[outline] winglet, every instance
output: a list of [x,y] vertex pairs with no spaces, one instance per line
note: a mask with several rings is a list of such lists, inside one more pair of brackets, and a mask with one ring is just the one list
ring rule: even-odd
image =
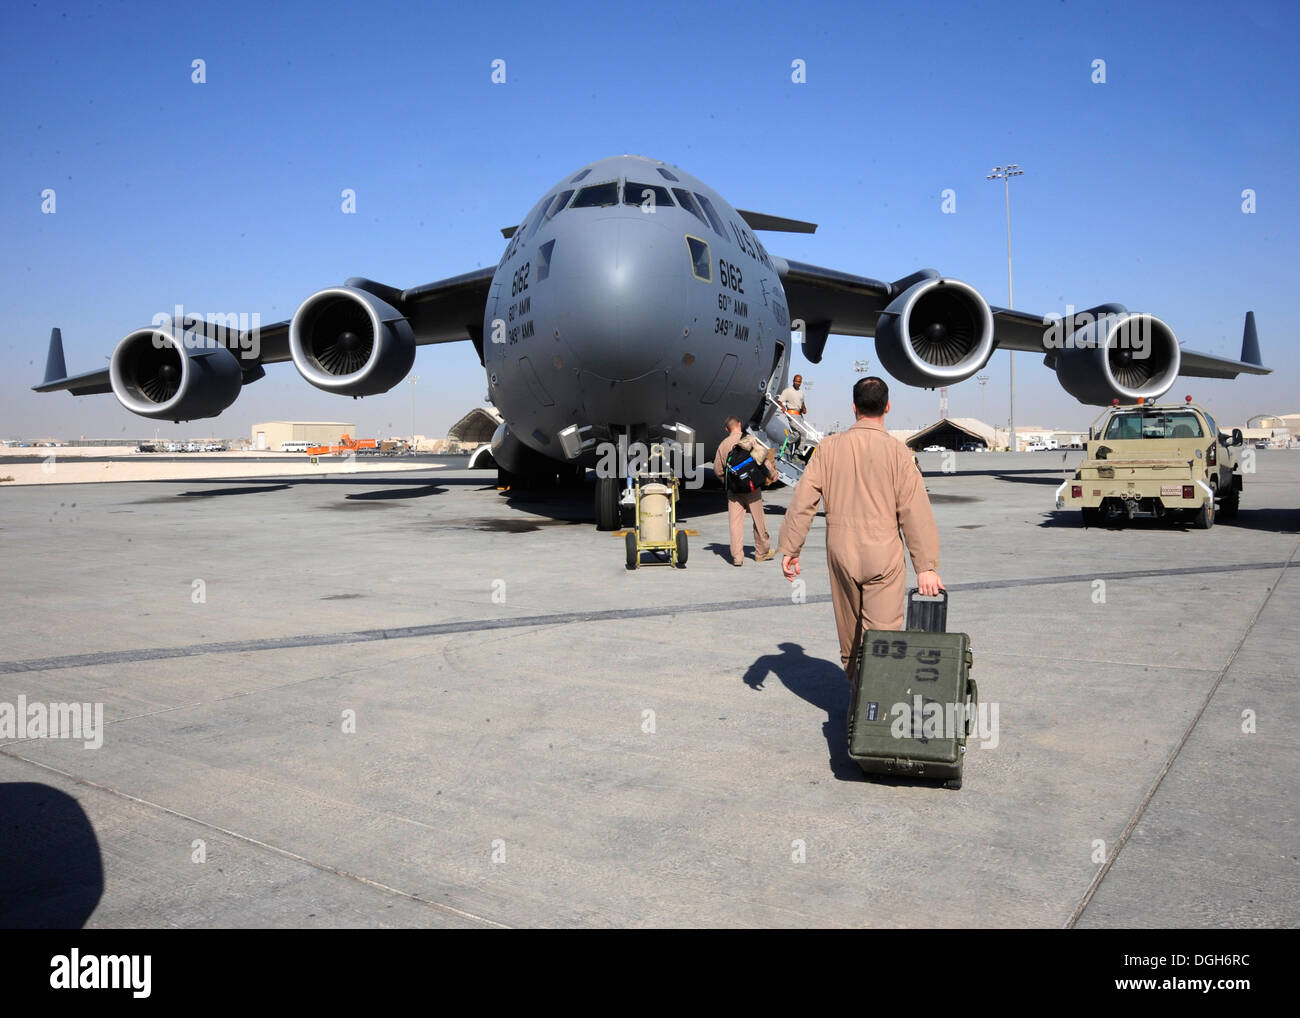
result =
[[67,373],[62,343],[61,330],[57,327],[52,329],[47,357],[44,384],[60,381],[67,377]]
[[1247,311],[1245,318],[1241,356],[1240,361],[1247,363],[1262,366],[1259,344],[1253,311]]

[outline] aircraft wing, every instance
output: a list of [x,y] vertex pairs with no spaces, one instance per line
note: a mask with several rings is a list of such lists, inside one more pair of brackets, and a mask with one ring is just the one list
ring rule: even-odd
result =
[[[788,298],[792,330],[803,321],[803,352],[811,363],[820,363],[828,334],[868,337],[874,336],[879,316],[894,298],[919,280],[938,277],[936,270],[926,269],[891,283],[808,264],[773,257]],[[1180,375],[1231,379],[1240,374],[1268,374],[1272,371],[1261,364],[1253,312],[1247,312],[1241,359],[1234,360],[1181,347]],[[995,348],[1036,353],[1052,359],[1057,351],[1050,343],[1050,327],[1042,315],[991,306],[994,324]],[[1105,304],[1091,311],[1127,312],[1122,304]]]
[[[495,268],[485,268],[424,285],[401,289],[358,277],[348,279],[345,285],[370,292],[399,310],[410,321],[417,345],[471,340],[482,358],[482,319]],[[32,388],[38,392],[67,391],[77,396],[112,392],[108,367],[71,376],[67,375],[60,329],[52,331],[44,381]],[[257,338],[258,356],[243,361],[245,384],[263,376],[261,365],[291,361],[288,336],[291,323],[287,320],[259,327]],[[247,348],[248,332],[237,334],[228,345]],[[203,331],[203,323],[186,321],[185,331]]]

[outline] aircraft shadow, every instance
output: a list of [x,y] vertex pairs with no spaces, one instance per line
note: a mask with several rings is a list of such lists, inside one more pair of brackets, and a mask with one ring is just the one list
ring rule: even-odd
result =
[[370,501],[377,500],[394,500],[418,498],[444,493],[448,490],[436,483],[406,488],[390,488],[349,494],[344,497],[348,500]]
[[844,781],[863,781],[864,774],[848,755],[847,724],[850,691],[843,669],[837,664],[807,655],[800,644],[787,642],[779,644],[780,654],[763,655],[751,664],[743,676],[744,683],[755,691],[763,690],[766,679],[773,673],[792,692],[826,714],[828,719],[823,723],[823,735],[826,740],[831,772],[836,779]]
[[92,824],[79,803],[61,790],[39,783],[0,783],[0,929],[81,929],[98,905],[104,891],[104,873],[99,845]]

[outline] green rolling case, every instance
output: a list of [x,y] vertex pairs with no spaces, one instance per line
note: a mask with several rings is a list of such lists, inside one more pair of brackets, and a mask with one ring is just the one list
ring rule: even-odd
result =
[[967,633],[945,633],[947,593],[943,592],[941,602],[918,600],[915,588],[908,593],[908,629],[900,631],[867,630],[858,654],[848,716],[849,755],[867,774],[943,781],[948,788],[961,788],[967,736],[974,731],[978,692],[970,673],[973,661]]

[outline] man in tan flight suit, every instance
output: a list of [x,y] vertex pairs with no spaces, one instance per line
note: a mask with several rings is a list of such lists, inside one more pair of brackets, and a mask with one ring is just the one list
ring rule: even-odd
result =
[[820,443],[796,487],[777,540],[784,574],[792,583],[800,572],[799,556],[820,502],[825,501],[827,559],[842,663],[851,682],[850,665],[865,629],[897,630],[903,627],[906,574],[901,527],[922,594],[933,596],[944,586],[937,572],[940,539],[923,481],[909,448],[886,432],[883,420],[890,407],[886,382],[875,376],[860,379],[853,389],[856,423],[845,432],[829,436]]
[[[747,512],[752,516],[756,562],[768,561],[774,556],[765,522],[761,490],[750,492],[727,492],[731,558],[735,566],[743,566],[744,519]],[[725,421],[726,436],[718,446],[713,467],[716,476],[726,484],[726,464],[728,455],[737,445],[753,454],[764,463],[769,482],[777,476],[774,464],[774,450],[766,450],[751,436],[743,435],[741,420],[733,416]]]

